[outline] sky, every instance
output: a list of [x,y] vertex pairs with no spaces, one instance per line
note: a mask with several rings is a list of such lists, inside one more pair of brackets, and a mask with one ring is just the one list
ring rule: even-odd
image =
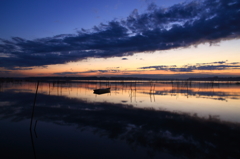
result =
[[225,77],[234,76],[240,76],[240,0],[163,0],[52,0],[0,0],[0,77],[69,76],[79,77],[82,76],[112,76],[135,77],[166,78],[210,77],[215,76]]

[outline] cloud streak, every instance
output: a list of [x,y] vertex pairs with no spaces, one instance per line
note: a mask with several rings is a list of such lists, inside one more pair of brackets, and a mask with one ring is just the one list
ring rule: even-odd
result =
[[215,43],[224,40],[235,39],[240,37],[240,0],[205,0],[200,1],[194,1],[187,3],[177,4],[168,8],[161,8],[153,4],[149,5],[147,11],[140,15],[136,9],[126,19],[118,20],[113,20],[107,23],[96,26],[89,30],[83,29],[75,34],[65,34],[33,40],[28,40],[18,37],[14,37],[10,40],[1,39],[0,48],[0,67],[13,70],[16,67],[22,67],[43,66],[53,64],[63,64],[72,61],[77,61],[89,58],[101,58],[120,57],[134,54],[140,52],[146,52],[160,50],[165,50],[196,45],[203,43]]
[[119,70],[87,70],[89,71],[77,72],[67,72],[53,73],[53,75],[75,75],[82,74],[95,73],[99,74],[104,73],[118,73],[121,71]]
[[186,65],[179,67],[175,65],[170,66],[164,65],[153,66],[141,67],[137,69],[150,69],[161,70],[175,72],[192,72],[197,70],[204,71],[222,70],[231,70],[236,69],[240,70],[240,64],[239,62],[227,63],[227,61],[217,61],[219,62],[203,63],[198,63],[194,65]]
[[80,73],[81,72],[61,72],[59,73],[53,73],[53,75],[58,75],[62,76],[71,75],[76,75]]

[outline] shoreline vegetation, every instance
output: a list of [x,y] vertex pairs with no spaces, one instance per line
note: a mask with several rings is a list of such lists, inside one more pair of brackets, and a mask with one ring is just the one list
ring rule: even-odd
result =
[[129,77],[104,77],[91,76],[87,77],[0,77],[0,82],[9,81],[9,82],[14,81],[66,81],[83,80],[92,80],[105,81],[109,80],[130,81],[170,81],[236,81],[236,84],[240,84],[240,77],[220,77],[216,76],[212,77],[204,77],[194,78],[180,79],[174,78],[170,79],[166,79],[160,78],[162,79],[152,78],[147,78]]

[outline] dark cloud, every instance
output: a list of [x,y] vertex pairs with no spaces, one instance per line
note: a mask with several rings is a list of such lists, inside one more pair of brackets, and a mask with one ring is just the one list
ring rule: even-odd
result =
[[228,61],[220,61],[216,62],[213,63],[217,64],[223,64],[227,62]]
[[[139,74],[135,73],[137,74],[132,73],[130,74],[114,75],[116,76],[112,75],[110,76],[113,77],[130,77],[145,78],[149,78],[166,79],[180,79],[197,78],[203,78],[216,76],[220,77],[224,77],[226,78],[230,76],[228,75],[221,74],[215,73],[201,73],[187,72],[183,74],[181,74],[177,72],[173,73],[175,74],[161,74],[163,73],[159,74],[160,73],[154,74],[145,74],[143,73]],[[239,75],[230,75],[233,77],[239,77]]]
[[232,64],[240,64],[240,62],[232,62],[234,63],[229,63]]
[[[220,61],[207,63],[197,63],[197,65],[206,65],[209,64],[207,65],[214,64],[223,64],[227,63],[228,60],[224,61]],[[237,64],[238,62],[237,63],[235,62],[233,63],[228,63],[231,64]],[[186,64],[186,66],[187,66],[187,65]]]
[[122,60],[128,60],[128,58],[122,58]]
[[6,74],[11,73],[11,71],[0,71],[0,74]]
[[11,70],[32,70],[33,68],[19,67],[12,67],[7,69]]
[[107,67],[108,70],[113,69],[119,69],[121,67]]
[[59,73],[53,73],[53,75],[59,75],[63,76],[70,75],[76,75],[81,72],[61,72]]
[[207,71],[214,70],[227,70],[236,69],[240,69],[240,63],[238,62],[228,63],[225,61],[218,61],[220,62],[203,63],[198,63],[194,65],[186,65],[179,67],[175,65],[169,66],[164,65],[154,66],[141,67],[137,69],[151,69],[160,70],[176,72],[193,72],[195,70],[203,70]]
[[53,75],[63,75],[61,76],[66,75],[75,75],[83,73],[83,74],[88,73],[117,73],[121,71],[119,70],[87,70],[89,71],[79,72],[67,72],[53,73]]
[[119,70],[88,70],[90,71],[80,72],[83,73],[117,73],[121,71]]
[[201,43],[216,43],[222,40],[236,39],[240,37],[240,0],[204,0],[178,4],[168,8],[163,8],[159,7],[154,4],[149,5],[148,10],[144,13],[139,15],[136,9],[125,20],[114,20],[104,24],[102,23],[90,30],[82,29],[75,34],[65,34],[33,40],[28,40],[18,37],[14,37],[10,40],[1,39],[0,48],[0,52],[9,55],[9,57],[0,57],[0,67],[10,68],[17,67],[23,67],[40,66],[52,64],[61,64],[73,61],[83,60],[90,57],[99,58],[120,57],[130,55],[139,52],[144,52],[160,50],[165,50],[182,47],[187,47],[193,45],[197,45]]

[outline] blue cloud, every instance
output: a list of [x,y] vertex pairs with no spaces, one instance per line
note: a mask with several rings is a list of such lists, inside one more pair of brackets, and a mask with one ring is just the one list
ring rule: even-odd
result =
[[163,8],[159,7],[154,4],[149,5],[148,10],[142,14],[138,14],[137,10],[133,11],[129,16],[122,20],[113,20],[104,24],[102,23],[88,30],[82,29],[75,34],[63,34],[55,36],[31,40],[24,39],[20,37],[14,37],[10,40],[1,39],[0,48],[0,52],[9,55],[9,57],[0,57],[0,67],[4,67],[11,70],[15,67],[24,67],[41,66],[53,64],[63,64],[72,61],[79,61],[90,57],[97,58],[121,57],[131,55],[135,53],[161,50],[165,50],[194,45],[207,42],[212,43],[216,43],[222,40],[226,40],[240,38],[240,0],[206,0],[204,1],[194,1],[187,3],[178,4],[168,8]]

